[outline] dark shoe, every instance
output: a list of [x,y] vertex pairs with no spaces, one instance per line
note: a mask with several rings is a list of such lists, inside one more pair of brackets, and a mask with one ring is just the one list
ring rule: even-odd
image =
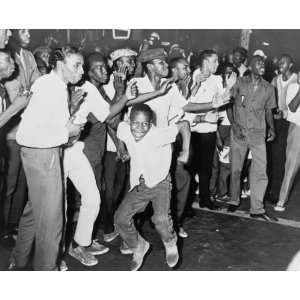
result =
[[238,209],[238,205],[236,205],[230,204],[227,208],[227,212],[233,213],[234,212]]
[[205,207],[211,210],[217,210],[221,207],[218,206],[213,202],[209,200],[207,201],[202,201],[204,202],[200,201],[199,204],[200,208],[205,208]]
[[261,214],[250,214],[250,217],[254,219],[266,221],[271,222],[276,222],[279,220],[276,217],[268,215],[267,213],[263,213]]

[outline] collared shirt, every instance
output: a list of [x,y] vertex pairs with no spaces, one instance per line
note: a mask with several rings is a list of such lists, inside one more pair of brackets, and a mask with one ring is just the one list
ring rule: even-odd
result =
[[293,99],[296,95],[299,89],[299,85],[296,81],[296,83],[293,83],[288,86],[286,97],[286,101],[288,112],[287,119],[288,121],[297,125],[300,126],[300,107],[297,108],[296,112],[294,112],[294,113],[289,110],[288,105]]
[[282,74],[279,75],[273,79],[272,83],[277,89],[277,96],[278,108],[281,110],[285,110],[287,109],[286,98],[287,90],[290,84],[298,82],[297,81],[297,76],[294,72],[289,79],[285,81],[283,80],[282,75]]
[[234,100],[233,107],[234,118],[235,122],[241,126],[242,128],[243,135],[245,135],[249,143],[265,143],[266,127],[266,119],[265,117],[266,111],[276,107],[275,92],[273,86],[263,79],[258,82],[256,89],[250,76],[245,76],[247,77],[238,78],[236,83],[233,88],[233,96]]
[[130,184],[132,189],[139,184],[139,179],[142,175],[147,186],[151,188],[153,187],[166,178],[169,173],[172,155],[171,144],[175,141],[178,131],[177,126],[173,125],[166,127],[161,127],[159,128],[153,125],[147,134],[140,141],[136,142],[131,132],[129,123],[121,122],[118,127],[117,133],[117,137],[125,143],[131,158],[130,163]]
[[[201,84],[195,96],[191,96],[189,100],[192,103],[212,103],[213,97],[217,95],[221,95],[224,91],[223,85],[222,84],[222,80],[221,76],[212,74],[203,82]],[[204,123],[200,123],[195,126],[191,127],[191,131],[200,133],[204,133],[215,132],[217,129],[217,124]],[[189,120],[191,124],[193,120],[197,114],[193,113],[188,113],[186,119]]]
[[[182,114],[182,109],[187,103],[187,101],[180,92],[177,85],[173,83],[170,90],[164,95],[155,98],[145,102],[153,110],[155,114],[155,123],[157,127],[166,127],[179,116],[183,115]],[[149,81],[148,75],[144,77],[131,79],[136,82],[138,89],[139,93],[143,94],[148,93],[155,91],[150,80]],[[163,78],[160,83],[162,83],[167,79]]]
[[56,147],[66,143],[69,137],[68,131],[66,125],[70,117],[68,106],[68,95],[67,86],[57,74],[53,71],[51,73],[43,76],[36,80],[31,89],[33,94],[27,107],[22,115],[22,118],[16,135],[17,141],[20,145],[37,148],[47,148]]

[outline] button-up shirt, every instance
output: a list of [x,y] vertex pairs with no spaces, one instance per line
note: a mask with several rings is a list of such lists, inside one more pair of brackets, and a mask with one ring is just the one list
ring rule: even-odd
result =
[[276,107],[275,91],[273,86],[263,79],[259,81],[256,88],[255,87],[250,76],[245,76],[247,77],[238,78],[236,83],[233,88],[233,99],[234,97],[233,110],[235,123],[241,126],[243,135],[246,136],[247,142],[251,143],[260,144],[265,142],[266,130],[266,119],[265,117],[266,111]]
[[172,153],[171,144],[175,141],[178,131],[178,127],[174,125],[159,128],[153,125],[147,134],[139,141],[135,141],[130,129],[130,125],[125,122],[121,122],[118,127],[117,133],[117,137],[125,143],[131,158],[130,163],[130,181],[131,189],[140,184],[139,178],[142,176],[147,186],[151,188],[153,187],[166,178],[169,173],[171,163]]
[[17,141],[20,145],[36,148],[50,148],[59,146],[66,143],[68,141],[69,135],[66,126],[70,116],[68,106],[68,95],[67,86],[57,74],[53,70],[51,73],[43,76],[36,80],[31,89],[33,94],[27,107],[22,115],[22,118],[16,135]]
[[293,99],[296,95],[299,89],[299,84],[297,83],[291,83],[288,87],[287,92],[286,99],[287,111],[288,109],[287,119],[288,121],[297,125],[298,126],[300,126],[300,108],[299,106],[295,112],[291,112],[288,107],[288,105]]
[[[155,98],[145,102],[153,110],[155,114],[155,122],[157,127],[165,127],[169,125],[170,121],[175,120],[177,116],[182,115],[182,109],[187,103],[187,101],[180,92],[177,85],[173,83],[169,91],[164,95]],[[155,91],[150,80],[149,81],[148,75],[144,77],[131,79],[136,82],[138,89],[139,93],[143,94],[153,92]],[[162,83],[167,79],[162,79],[161,82]]]

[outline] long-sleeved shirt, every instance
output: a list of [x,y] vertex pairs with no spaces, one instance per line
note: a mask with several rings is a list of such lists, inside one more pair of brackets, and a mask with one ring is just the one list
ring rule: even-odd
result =
[[68,95],[67,86],[57,74],[53,71],[51,73],[43,76],[36,80],[31,89],[33,94],[27,107],[22,115],[22,118],[16,135],[16,139],[19,144],[27,147],[40,148],[50,148],[59,146],[66,143],[69,137],[68,131],[66,125],[70,117],[68,106]]

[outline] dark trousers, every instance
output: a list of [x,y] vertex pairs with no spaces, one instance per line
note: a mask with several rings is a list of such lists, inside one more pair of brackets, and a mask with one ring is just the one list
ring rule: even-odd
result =
[[277,201],[279,197],[280,189],[281,185],[284,175],[284,169],[286,158],[287,136],[288,136],[289,122],[281,119],[277,120],[275,119],[274,121],[276,133],[276,139],[272,143],[268,143],[267,147],[268,155],[268,170],[269,184],[267,190],[268,199],[272,200]]
[[134,251],[138,251],[144,241],[144,240],[136,229],[133,220],[133,216],[145,210],[149,202],[152,202],[153,212],[152,220],[165,246],[166,245],[174,245],[177,241],[176,233],[174,232],[172,219],[170,213],[170,206],[171,190],[172,186],[170,176],[152,188],[150,188],[145,185],[140,185],[134,188],[126,194],[126,195],[115,214],[115,224],[118,231],[125,243]]
[[200,133],[192,132],[191,139],[193,149],[192,166],[191,164],[192,175],[198,174],[199,178],[199,194],[201,202],[205,202],[209,201],[209,187],[212,169],[213,158],[216,144],[216,132],[206,133]]
[[18,225],[20,219],[26,202],[27,196],[27,186],[26,179],[20,156],[20,147],[15,140],[7,140],[7,154],[6,152],[7,165],[5,183],[5,194],[3,206],[4,222],[6,229],[12,228]]
[[107,151],[104,156],[104,178],[105,184],[104,197],[102,198],[101,209],[101,218],[103,222],[104,228],[104,234],[108,234],[114,232],[114,214],[120,199],[125,190],[127,190],[126,176],[127,172],[127,164],[116,160],[117,154],[116,152]]
[[42,149],[38,149],[21,147],[21,156],[28,184],[29,198],[20,221],[19,227],[19,231],[13,255],[17,267],[25,267],[29,260],[33,245],[35,249],[34,254],[34,270],[57,270],[57,261],[62,234],[63,226],[63,184],[60,155],[60,148]]

